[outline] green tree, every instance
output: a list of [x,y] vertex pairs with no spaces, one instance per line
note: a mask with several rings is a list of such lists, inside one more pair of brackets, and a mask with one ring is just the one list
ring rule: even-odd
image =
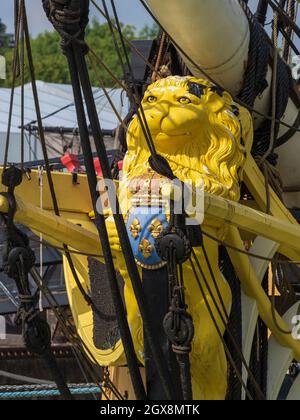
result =
[[0,34],[5,34],[6,32],[6,25],[3,23],[1,19],[0,20]]
[[[60,46],[60,36],[55,32],[46,32],[41,34],[36,38],[31,40],[32,50],[35,65],[36,79],[52,83],[70,84],[70,80],[68,68],[65,56],[62,53]],[[115,48],[114,42],[107,23],[100,24],[95,18],[88,27],[86,33],[87,42],[90,47],[112,72],[117,78],[122,78],[122,71]],[[122,29],[124,34],[129,40],[138,39],[154,38],[157,34],[157,29],[155,26],[151,27],[147,26],[138,33],[133,25],[122,25]],[[93,59],[95,66],[92,66],[90,60],[88,62],[90,71],[91,81],[94,86],[98,86],[100,77],[107,86],[113,86],[115,83],[107,72]],[[1,86],[10,87],[12,82],[12,75],[9,69],[12,69],[13,51],[11,50],[6,53],[8,73],[8,78],[0,84]],[[26,82],[30,81],[27,67],[25,77]],[[96,66],[97,72],[93,71]]]
[[5,24],[3,23],[1,19],[0,20],[0,53],[3,54],[4,54],[7,48],[7,44],[6,29],[7,29]]
[[147,25],[140,31],[138,35],[139,39],[152,39],[156,38],[159,32],[159,28],[157,24],[154,23],[152,26]]

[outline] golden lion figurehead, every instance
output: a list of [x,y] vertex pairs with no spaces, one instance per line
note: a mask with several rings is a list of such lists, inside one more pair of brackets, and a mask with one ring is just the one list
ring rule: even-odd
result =
[[[157,151],[168,160],[175,176],[182,181],[202,182],[205,191],[214,194],[233,200],[239,200],[240,194],[241,171],[245,160],[246,154],[250,153],[252,138],[252,119],[248,111],[236,105],[229,94],[221,90],[206,80],[201,80],[190,77],[170,77],[160,80],[148,87],[143,99],[142,104],[151,135]],[[125,159],[124,172],[127,180],[145,173],[149,166],[148,161],[150,154],[139,120],[136,116],[128,129],[128,153]]]

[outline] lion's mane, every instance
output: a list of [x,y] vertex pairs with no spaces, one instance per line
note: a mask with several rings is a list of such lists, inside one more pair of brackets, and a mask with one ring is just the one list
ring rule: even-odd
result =
[[[188,91],[191,84],[204,87],[199,103],[199,112],[201,112],[201,123],[199,117],[199,126],[191,139],[182,143],[180,150],[172,148],[172,144],[167,152],[157,151],[168,160],[175,176],[182,181],[202,182],[206,192],[236,201],[240,199],[240,184],[242,177],[242,169],[248,152],[250,154],[253,133],[251,116],[245,109],[237,106],[227,92],[218,92],[214,85],[206,80],[189,77],[176,77],[172,76],[158,81],[149,87],[148,91],[154,88],[164,89],[174,87],[182,89],[182,94]],[[143,175],[149,166],[148,161],[150,155],[137,115],[129,127],[127,136],[128,150],[124,166],[124,173],[126,180]],[[155,145],[155,136],[152,136]]]

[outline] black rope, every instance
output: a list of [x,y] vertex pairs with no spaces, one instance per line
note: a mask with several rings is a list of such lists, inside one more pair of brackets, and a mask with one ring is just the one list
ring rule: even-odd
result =
[[169,164],[166,159],[157,153],[152,137],[147,121],[144,110],[142,106],[140,108],[139,97],[139,92],[138,88],[134,79],[134,74],[126,46],[121,25],[118,16],[114,0],[110,0],[118,33],[122,47],[127,67],[128,68],[127,79],[129,82],[129,87],[133,90],[134,94],[129,96],[134,108],[142,130],[148,146],[151,155],[149,159],[149,163],[152,169],[159,174],[166,177],[170,179],[175,179]]
[[[174,393],[172,389],[173,385],[166,367],[162,352],[157,343],[155,332],[152,327],[150,312],[143,291],[139,274],[132,251],[123,218],[118,211],[119,205],[117,205],[117,211],[114,216],[123,252],[126,257],[127,269],[130,275],[141,313],[144,323],[145,331],[147,336],[146,338],[149,343],[151,350],[157,365],[157,369],[160,376],[167,395],[168,399],[172,399]],[[72,46],[74,57],[73,65],[76,65],[80,78],[81,86],[85,96],[89,117],[94,138],[100,139],[96,143],[97,153],[101,162],[104,177],[108,180],[112,178],[101,131],[93,97],[87,68],[84,56],[75,41]]]
[[[264,29],[258,21],[252,14],[247,5],[240,0],[240,3],[247,15],[250,27],[250,44],[247,69],[245,75],[244,84],[242,90],[238,96],[239,99],[249,107],[253,108],[256,99],[268,86],[266,79],[269,64],[270,52],[270,41]],[[275,119],[280,120],[284,114],[287,106],[290,93],[293,88],[292,81],[292,77],[290,69],[282,59],[278,57],[277,69],[276,108],[276,112]],[[254,134],[254,141],[252,149],[252,155],[256,157],[265,155],[269,148],[270,144],[272,125],[272,121],[266,120]],[[276,140],[273,149],[267,158],[270,163],[276,165],[278,157],[274,152],[276,145]],[[276,127],[275,139],[277,138],[279,130],[279,125],[277,122]],[[270,106],[269,112],[272,112],[272,106]]]
[[[97,191],[97,180],[94,169],[93,158],[83,102],[79,77],[77,69],[80,67],[82,79],[84,83],[83,89],[85,92],[86,105],[89,111],[95,106],[92,90],[89,82],[84,55],[85,51],[81,47],[81,41],[78,45],[77,38],[84,40],[84,35],[85,27],[83,23],[87,24],[87,16],[83,13],[82,22],[76,21],[73,26],[67,22],[63,26],[63,21],[61,17],[58,23],[57,16],[69,16],[70,10],[74,11],[75,15],[80,16],[81,5],[86,13],[90,2],[86,1],[81,3],[64,1],[59,4],[53,1],[42,1],[48,17],[54,26],[59,32],[64,39],[64,32],[69,32],[62,44],[64,52],[67,57],[72,82],[82,146],[89,185],[96,218],[95,222],[102,245],[104,257],[112,294],[114,301],[116,314],[118,319],[121,335],[134,388],[138,399],[145,399],[145,392],[129,328],[127,321],[126,314],[119,289],[107,232],[104,217],[98,213],[97,206],[99,195]],[[90,120],[94,137],[103,142],[99,151],[99,141],[95,141],[103,172],[106,178],[111,177],[110,167],[107,158],[101,129],[95,134],[95,115],[90,116]],[[79,26],[83,31],[79,34],[78,30]],[[105,154],[106,160],[102,161]],[[95,110],[96,118],[97,120],[97,114]]]
[[[191,342],[194,335],[193,322],[191,316],[186,313],[187,308],[184,303],[180,301],[178,294],[178,285],[176,281],[177,277],[177,267],[178,257],[169,255],[168,262],[168,267],[169,277],[174,279],[174,287],[177,291],[173,297],[173,303],[171,311],[167,314],[166,319],[173,320],[177,317],[177,327],[178,331],[170,333],[171,328],[169,324],[165,328],[168,336],[173,345],[172,347],[177,359],[180,370],[183,394],[185,400],[192,400],[192,385],[190,367],[189,354],[191,350]],[[111,0],[111,4],[126,62],[128,68],[131,85],[134,91],[133,98],[139,120],[145,135],[151,156],[149,160],[149,164],[153,170],[163,176],[174,179],[174,175],[166,159],[157,154],[155,147],[143,108],[138,109],[139,105],[138,101],[139,95],[138,89],[135,82],[133,71],[127,51],[114,0]],[[181,328],[183,328],[183,323],[188,331],[185,340],[179,339]],[[105,0],[103,0],[103,3],[107,17],[110,21]],[[170,252],[172,253],[173,248],[171,245]],[[114,33],[113,28],[111,28],[112,35]],[[182,288],[181,293],[185,294]],[[179,310],[180,314],[176,314]],[[172,325],[174,321],[170,321]]]
[[[234,348],[235,352],[237,352],[247,372],[252,383],[261,399],[264,400],[265,398],[250,369],[246,361],[242,351],[239,346],[234,337],[231,331],[230,326],[228,323],[228,314],[224,315],[223,310],[220,309],[219,305],[210,285],[206,278],[203,270],[199,260],[196,254],[193,250],[192,252],[192,256],[199,271],[204,281],[206,287],[210,295],[214,305],[216,309],[225,328],[227,328],[227,334]],[[238,368],[234,363],[234,370],[239,378],[239,372],[237,372]],[[222,297],[221,299],[222,305],[221,303],[222,308],[225,307],[224,301]],[[211,272],[212,270],[209,260],[208,262]],[[229,358],[233,359],[231,354]]]
[[38,294],[32,294],[29,282],[29,273],[35,263],[35,255],[29,246],[29,240],[27,236],[14,226],[14,216],[16,209],[16,204],[14,196],[14,188],[19,184],[19,176],[16,169],[15,174],[8,192],[6,196],[8,200],[10,209],[7,216],[2,215],[6,223],[5,250],[3,257],[3,265],[5,273],[11,278],[15,280],[18,291],[20,304],[16,319],[16,324],[22,326],[22,333],[24,342],[27,349],[32,353],[43,358],[53,377],[62,396],[67,400],[73,399],[70,391],[60,371],[57,363],[51,349],[51,332],[48,323],[40,317],[39,313],[36,309]]
[[6,139],[5,145],[4,160],[4,171],[7,167],[10,142],[12,122],[13,110],[15,95],[16,81],[20,71],[19,66],[19,44],[20,34],[21,20],[20,5],[18,0],[15,0],[14,6],[15,14],[15,46],[13,59],[12,80],[12,85],[10,99],[8,123]]
[[[225,247],[220,247],[219,259],[220,261],[220,269],[231,289],[232,295],[232,306],[229,321],[229,328],[230,328],[235,341],[241,349],[242,347],[242,319],[241,296],[241,288],[233,266],[227,251]],[[242,390],[240,382],[232,366],[230,364],[229,383],[227,399],[230,400],[241,400],[242,396],[241,392]],[[232,355],[236,366],[240,373],[242,373],[242,363],[241,359],[235,350],[229,337],[227,331],[226,332],[224,337],[230,352]]]
[[280,18],[285,25],[292,28],[292,29],[299,38],[300,38],[300,28],[294,20],[285,12],[280,4],[276,1],[270,0],[266,0],[274,11],[280,16]]
[[[149,162],[152,168],[153,169],[159,173],[163,174],[171,179],[174,179],[174,176],[169,166],[166,172],[166,170],[165,159],[161,159],[161,163],[160,160],[160,155],[156,161],[156,166],[155,163],[151,165],[151,159],[153,159],[152,155]],[[213,271],[212,270],[207,257],[207,254],[205,254],[206,260],[207,262],[214,281],[215,286],[218,294],[219,296],[219,291],[217,287],[215,279],[213,275]],[[221,300],[221,304],[223,304],[223,311],[224,309],[224,304],[222,298]],[[225,309],[224,315],[227,317],[227,313]],[[249,372],[249,376],[251,377],[251,372]],[[111,0],[112,4],[115,3],[113,2],[115,1]],[[245,361],[242,356],[242,358],[245,364]],[[264,398],[264,397],[261,393],[261,397]],[[254,379],[253,377],[252,375],[252,379]],[[157,164],[158,161],[158,166]]]
[[85,166],[95,213],[95,224],[97,228],[101,242],[105,263],[114,303],[116,315],[118,320],[122,340],[136,394],[138,399],[145,399],[145,397],[138,367],[138,362],[136,357],[130,332],[126,317],[126,313],[118,286],[118,283],[113,261],[109,240],[104,217],[98,213],[97,204],[99,197],[97,190],[97,180],[93,165],[93,156],[91,148],[87,124],[85,117],[79,78],[76,70],[77,66],[74,55],[74,51],[70,49],[66,51],[72,83],[81,141],[82,148],[85,161]]
[[[293,30],[290,26],[287,30],[287,35],[284,46],[283,57],[286,62],[288,62],[290,55],[290,44],[287,40],[291,40],[293,36]],[[296,0],[289,0],[288,3],[288,11],[289,15],[294,22],[296,17]]]
[[[43,127],[41,114],[38,95],[36,83],[35,72],[32,54],[31,47],[26,10],[24,6],[24,21],[25,41],[26,45],[28,62],[29,70],[31,78],[32,88],[37,118],[39,133],[46,170],[49,187],[55,214],[59,216],[60,213],[57,200],[53,181],[52,177],[51,168],[49,160]],[[77,283],[80,283],[75,269],[71,260],[69,259],[71,266],[72,271],[75,275],[75,282],[77,279]],[[67,254],[68,249],[64,244],[64,249]]]
[[268,2],[265,0],[259,0],[259,1],[255,15],[256,19],[257,17],[258,22],[264,26],[266,21],[268,8]]
[[[43,282],[43,280],[36,269],[32,269],[30,273],[39,290],[43,293],[50,307],[53,311],[62,329],[62,331],[67,339],[72,345],[72,350],[80,368],[85,369],[92,380],[96,383],[98,383],[105,398],[109,401],[109,398],[95,374],[95,365],[100,368],[95,358],[83,340],[75,333],[74,326],[62,311],[60,306],[52,292]],[[118,395],[113,392],[114,395],[119,399]]]
[[172,349],[176,356],[176,359],[179,367],[181,384],[183,399],[188,401],[193,399],[192,382],[189,355],[192,349],[192,341],[194,337],[194,326],[192,317],[188,312],[188,307],[185,300],[185,289],[182,265],[183,261],[188,259],[190,255],[190,249],[186,252],[186,239],[182,233],[176,232],[169,233],[169,229],[164,236],[158,239],[158,251],[163,260],[167,261],[167,265],[169,284],[169,294],[170,306],[169,311],[166,315],[163,323],[166,335],[172,345]]
[[[215,328],[220,339],[223,344],[225,352],[231,365],[235,372],[249,399],[253,401],[253,399],[244,382],[241,373],[236,365],[231,353],[224,338],[221,330],[215,317],[211,306],[203,286],[202,287],[201,281],[197,272],[196,267],[192,259],[190,259],[190,264],[193,272],[201,294],[203,298],[208,311]],[[200,270],[201,277],[204,281],[205,277],[202,270]]]
[[[254,336],[251,353],[250,362],[250,366],[256,380],[259,384],[261,388],[265,395],[267,394],[267,387],[268,365],[268,329],[260,317],[259,316],[257,323]],[[268,272],[263,279],[263,287],[266,293],[268,293]],[[248,384],[248,388],[252,395],[256,395],[256,392],[249,380]]]
[[[24,26],[25,32],[26,42],[28,54],[28,59],[32,81],[33,94],[34,98],[37,115],[37,119],[39,131],[43,152],[44,159],[46,168],[47,177],[50,189],[53,204],[55,213],[58,217],[60,213],[59,209],[52,177],[50,163],[49,161],[42,121],[40,109],[36,84],[34,73],[34,68],[31,50],[30,40],[28,34],[28,27],[27,18],[28,17],[24,16],[25,22]],[[99,310],[91,297],[87,294],[82,285],[80,281],[73,263],[72,258],[67,246],[63,244],[63,249],[64,251],[73,276],[75,281],[78,288],[88,305],[92,307],[95,312],[102,316],[102,314]]]

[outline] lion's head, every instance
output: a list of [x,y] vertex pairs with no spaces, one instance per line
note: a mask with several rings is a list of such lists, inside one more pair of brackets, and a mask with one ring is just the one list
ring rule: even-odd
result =
[[[148,87],[143,99],[142,104],[154,144],[158,153],[165,157],[169,162],[175,176],[182,181],[191,180],[199,184],[199,179],[203,183],[205,191],[234,200],[238,200],[240,196],[240,188],[241,172],[247,153],[251,151],[252,133],[252,119],[248,111],[236,105],[229,94],[221,90],[206,80],[201,80],[190,77],[171,77],[160,80]],[[124,171],[127,176],[127,180],[145,173],[150,155],[145,138],[137,117],[135,117],[128,130],[128,153],[125,160]]]

